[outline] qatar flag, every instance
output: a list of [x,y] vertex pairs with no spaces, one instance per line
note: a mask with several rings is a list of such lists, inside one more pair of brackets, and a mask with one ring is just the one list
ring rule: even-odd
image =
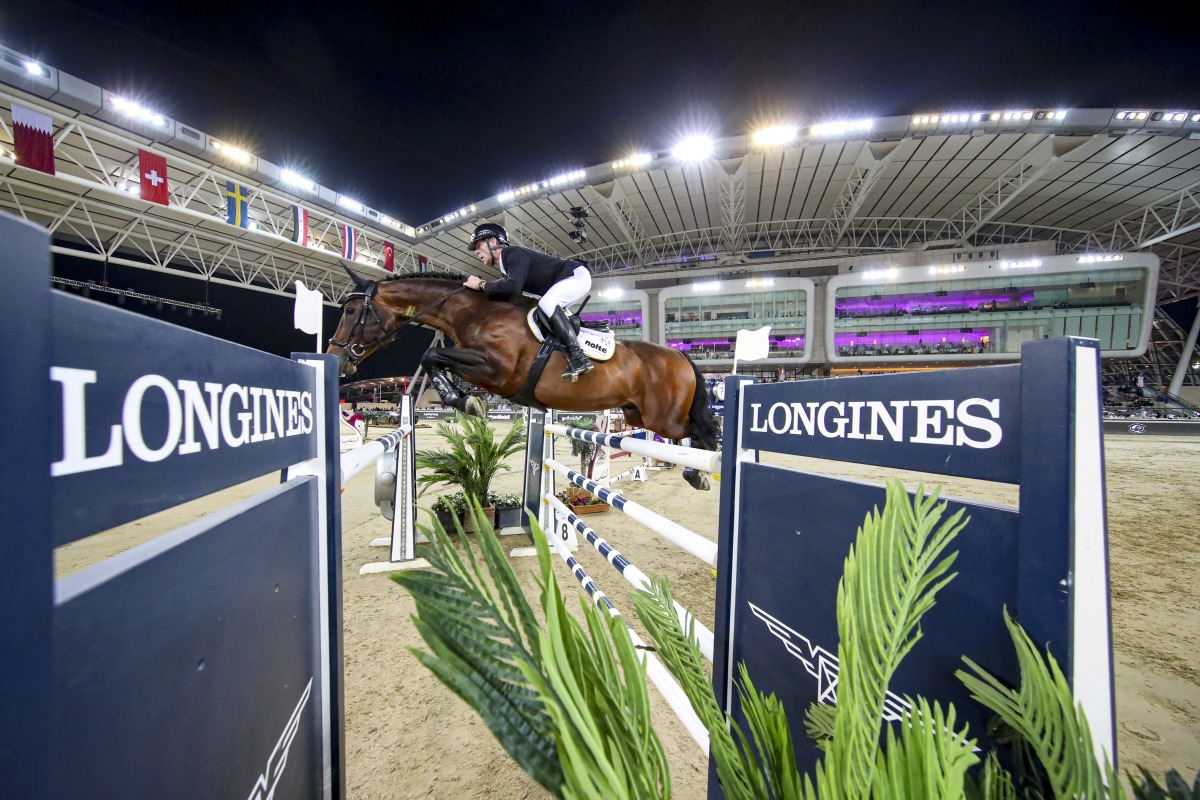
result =
[[13,126],[14,151],[18,165],[50,174],[55,174],[53,132],[53,124],[50,116],[13,103],[11,107]]

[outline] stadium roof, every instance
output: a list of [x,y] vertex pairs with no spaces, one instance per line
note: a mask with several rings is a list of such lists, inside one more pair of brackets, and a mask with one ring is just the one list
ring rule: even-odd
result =
[[[926,252],[932,264],[943,249],[964,250],[1037,242],[1057,253],[1150,250],[1163,259],[1160,302],[1200,296],[1200,110],[1125,107],[1117,109],[1032,109],[935,113],[773,130],[766,138],[750,135],[688,144],[698,159],[676,149],[640,154],[515,188],[418,227],[416,248],[443,266],[494,277],[465,250],[472,228],[483,220],[505,223],[515,243],[588,260],[597,275],[641,275],[737,265],[740,270],[768,270],[807,261],[869,257],[901,252]],[[583,242],[578,239],[580,210],[585,210]]]

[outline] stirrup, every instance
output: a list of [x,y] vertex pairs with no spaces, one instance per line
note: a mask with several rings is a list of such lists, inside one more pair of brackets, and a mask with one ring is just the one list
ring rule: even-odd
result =
[[562,374],[562,378],[570,380],[572,382],[576,382],[579,376],[593,370],[594,366],[589,358],[585,354],[583,364],[579,366],[573,365],[568,355],[568,365],[566,371]]

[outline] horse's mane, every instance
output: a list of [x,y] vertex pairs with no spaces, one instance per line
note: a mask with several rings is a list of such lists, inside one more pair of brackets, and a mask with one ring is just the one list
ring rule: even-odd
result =
[[[409,273],[393,275],[380,283],[386,283],[394,281],[399,281],[423,279],[432,279],[453,282],[457,284],[462,284],[466,277],[462,275],[443,271],[434,271],[421,273]],[[492,298],[493,302],[505,302],[526,309],[532,307],[535,299],[519,294],[512,296]]]
[[399,280],[430,279],[450,280],[461,283],[465,280],[466,276],[459,274],[441,271],[435,271],[431,272],[423,272],[399,274],[388,277],[382,282],[387,282]]

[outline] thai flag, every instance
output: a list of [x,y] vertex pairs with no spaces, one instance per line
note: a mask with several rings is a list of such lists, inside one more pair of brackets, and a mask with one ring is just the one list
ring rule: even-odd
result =
[[299,205],[293,206],[293,217],[294,221],[293,232],[293,241],[303,246],[308,246],[309,210]]
[[353,226],[346,224],[343,230],[343,243],[342,258],[349,260],[355,260],[357,253],[356,245],[357,231]]

